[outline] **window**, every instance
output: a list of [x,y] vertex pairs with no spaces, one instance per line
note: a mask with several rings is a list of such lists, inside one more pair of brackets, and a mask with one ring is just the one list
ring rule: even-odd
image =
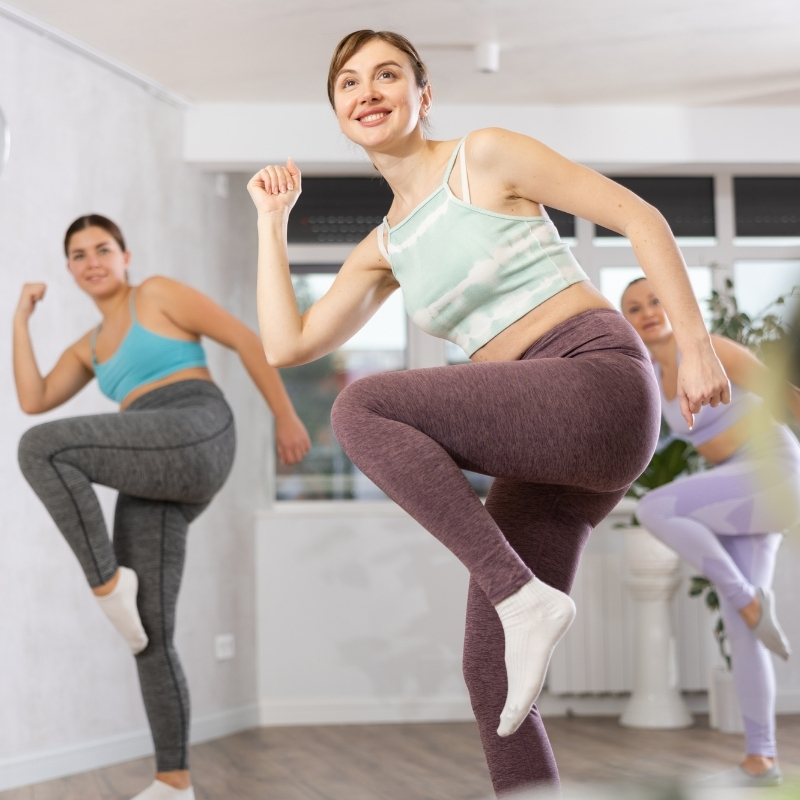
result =
[[[739,308],[752,317],[763,311],[773,303],[779,296],[790,293],[794,287],[800,285],[800,260],[776,260],[744,260],[735,262],[733,271],[734,291]],[[794,298],[782,309],[781,320],[788,322],[792,319],[798,308],[798,298]],[[781,307],[775,307],[775,312],[781,311]]]
[[[305,365],[282,369],[281,375],[297,412],[310,432],[312,448],[300,465],[284,466],[276,460],[276,500],[331,499],[377,499],[386,497],[367,477],[356,468],[342,450],[333,433],[329,414],[337,395],[345,386],[359,378],[378,373],[404,369],[407,363],[407,323],[401,294],[398,290],[383,305],[371,320],[346,344],[326,357]],[[292,282],[301,312],[326,293],[333,282],[336,273],[317,266],[293,273]]]
[[390,207],[393,197],[391,190],[382,178],[307,178],[303,180],[303,190],[289,218],[288,229],[288,240],[290,244],[357,243],[381,222]]
[[576,236],[575,223],[575,217],[571,214],[555,209],[545,207],[546,214],[548,215],[558,230],[559,235],[562,240],[575,240]]
[[736,229],[736,237],[746,240],[739,244],[753,244],[752,239],[771,238],[784,238],[797,239],[800,235],[800,177],[735,177],[734,182]]
[[[630,282],[645,275],[639,267],[629,267],[605,267],[600,270],[600,292],[619,309],[622,295],[625,289]],[[705,301],[710,297],[712,286],[712,276],[710,267],[688,267],[690,281],[696,297],[705,317],[708,318],[709,314]]]
[[[663,214],[676,237],[691,240],[691,244],[715,244],[714,186],[712,177],[680,177],[640,176],[636,177],[615,177],[611,179],[630,190],[655,207]],[[623,243],[627,241],[621,235],[596,224],[595,244]]]

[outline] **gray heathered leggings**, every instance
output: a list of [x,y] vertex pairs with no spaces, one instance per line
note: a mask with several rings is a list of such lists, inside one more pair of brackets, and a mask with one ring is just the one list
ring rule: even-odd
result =
[[[496,792],[506,793],[545,783],[558,784],[555,760],[536,705],[515,734],[502,740],[496,732],[507,691],[503,630],[494,606],[530,580],[532,575],[565,593],[569,593],[588,534],[613,508],[649,462],[658,437],[661,403],[650,359],[638,335],[617,311],[598,309],[575,316],[540,337],[519,361],[483,363],[385,373],[357,380],[339,394],[331,415],[336,436],[354,463],[384,491],[455,554],[470,571],[463,670]],[[484,506],[460,469],[497,476]]]
[[[236,444],[233,415],[218,387],[208,381],[187,380],[154,390],[137,399],[122,413],[63,419],[36,426],[24,434],[18,447],[21,470],[75,553],[92,588],[108,582],[120,564],[135,570],[139,579],[138,608],[150,643],[136,658],[143,697],[155,745],[158,772],[187,769],[190,710],[188,688],[173,641],[175,610],[184,565],[188,524],[201,513],[224,482],[231,468]],[[118,489],[112,547],[92,482]]]

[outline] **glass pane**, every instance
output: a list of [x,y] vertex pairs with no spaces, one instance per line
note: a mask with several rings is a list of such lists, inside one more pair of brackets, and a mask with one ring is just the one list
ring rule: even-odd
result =
[[470,360],[462,348],[455,344],[449,341],[445,341],[445,352],[447,364],[451,364],[470,363]]
[[[757,315],[768,307],[780,296],[791,292],[794,287],[800,285],[800,260],[742,260],[734,263],[734,292],[740,309],[752,317]],[[789,322],[797,309],[798,298],[795,297],[784,307],[780,316],[783,321]],[[776,313],[782,310],[777,306],[773,311]]]
[[[683,177],[639,176],[637,177],[613,177],[612,180],[624,186],[657,208],[665,217],[676,237],[715,237],[714,189],[712,177]],[[600,238],[609,237],[619,237],[620,235],[601,226],[595,225],[595,235]]]
[[[281,374],[293,403],[311,436],[312,448],[301,464],[286,467],[276,459],[276,499],[281,500],[340,499],[378,499],[386,497],[369,479],[355,467],[339,446],[331,428],[330,412],[338,393],[346,386],[359,378],[378,373],[406,368],[407,326],[401,293],[397,290],[383,305],[369,322],[343,346],[326,357],[305,365],[282,369]],[[336,275],[311,273],[291,276],[300,311],[304,311],[330,288]]]
[[734,181],[734,188],[736,215],[736,235],[740,237],[794,237],[800,235],[800,177],[736,177]]
[[[625,289],[630,282],[645,275],[639,267],[608,267],[600,269],[600,292],[619,309],[622,295]],[[688,267],[689,279],[705,319],[708,321],[710,316],[706,301],[710,296],[712,288],[712,275],[710,267]]]

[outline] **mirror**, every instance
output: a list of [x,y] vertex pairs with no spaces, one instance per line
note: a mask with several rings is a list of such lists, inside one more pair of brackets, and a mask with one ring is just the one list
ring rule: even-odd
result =
[[0,110],[0,172],[1,174],[8,159],[10,148],[10,130],[1,109]]

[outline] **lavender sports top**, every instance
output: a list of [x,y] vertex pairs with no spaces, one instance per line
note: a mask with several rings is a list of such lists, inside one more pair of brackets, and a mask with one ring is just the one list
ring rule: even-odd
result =
[[[731,383],[731,402],[726,405],[721,404],[715,408],[708,405],[702,407],[701,411],[695,415],[695,423],[691,432],[681,413],[679,400],[677,396],[671,401],[666,399],[662,384],[660,367],[654,362],[654,368],[660,391],[662,415],[670,429],[674,434],[696,446],[704,444],[730,427],[764,402],[761,398]],[[680,353],[678,353],[678,362],[680,365]]]

